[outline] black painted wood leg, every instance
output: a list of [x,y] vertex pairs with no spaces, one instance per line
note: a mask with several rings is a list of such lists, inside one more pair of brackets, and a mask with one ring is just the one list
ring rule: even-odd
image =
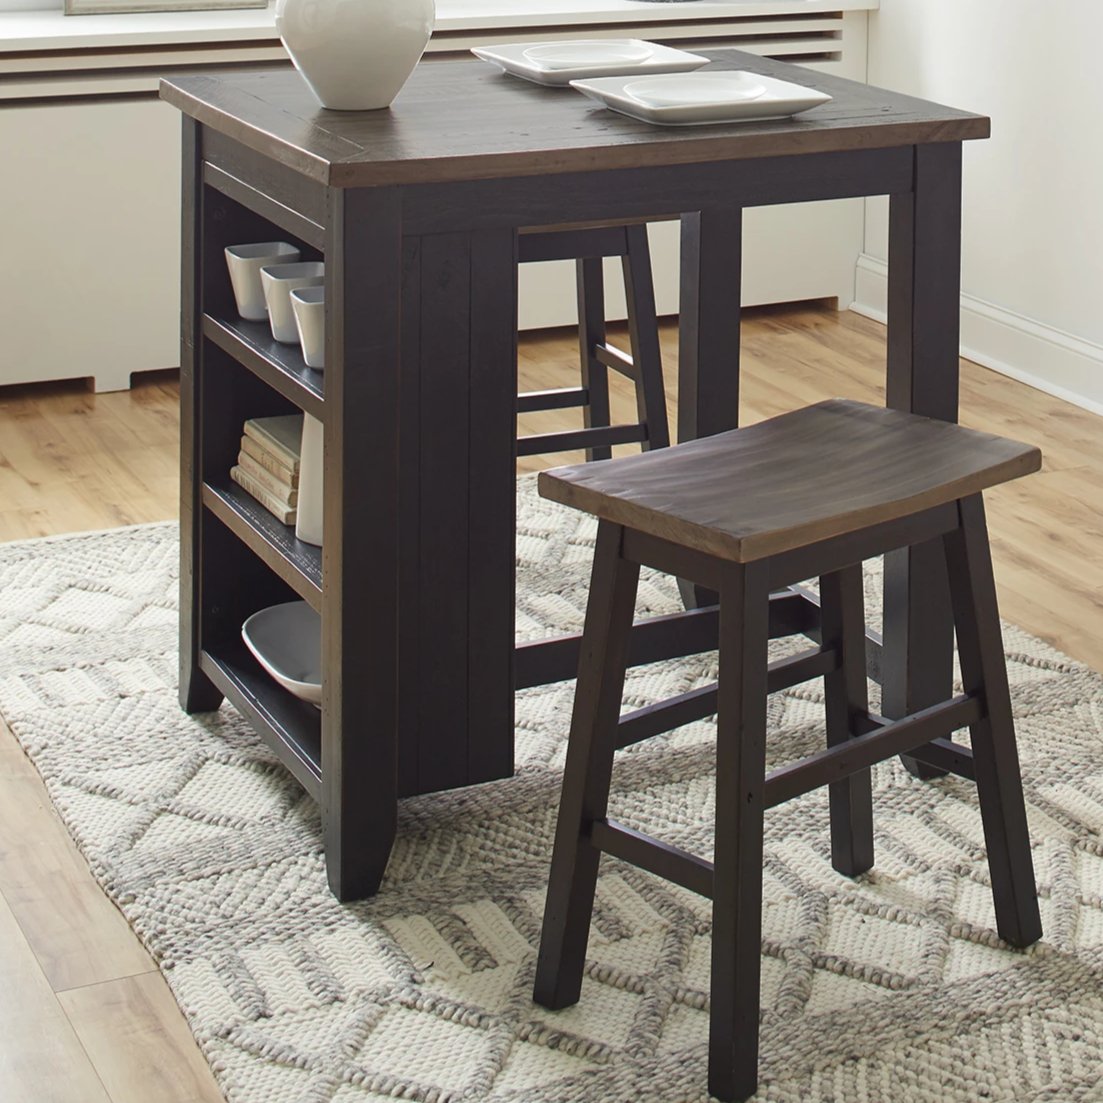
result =
[[646,224],[634,224],[625,227],[627,250],[622,260],[631,355],[636,368],[636,399],[638,421],[647,425],[648,436],[642,447],[646,450],[670,446],[670,434],[662,372],[662,355],[655,320],[657,316],[647,228]]
[[201,127],[186,115],[183,121],[183,189],[182,200],[184,216],[182,267],[180,410],[180,508],[181,550],[179,580],[179,628],[180,632],[178,693],[181,706],[188,713],[216,710],[224,697],[200,669],[202,592],[201,588],[203,511],[201,504],[202,468],[202,332],[200,324],[205,241],[211,231],[205,226],[202,175]]
[[[891,196],[889,236],[887,406],[956,422],[958,403],[961,222],[961,143],[915,146],[912,192]],[[934,541],[885,556],[885,624],[882,675],[882,713],[898,718],[948,698],[952,691],[953,624],[941,542]],[[902,755],[907,770],[921,779],[941,776],[944,772]]]
[[[583,410],[585,428],[611,426],[608,368],[595,356],[595,350],[606,343],[603,258],[596,256],[576,259],[576,276],[581,374],[581,386],[588,391],[588,398]],[[611,446],[598,446],[586,450],[586,461],[609,459],[612,454]]]
[[764,560],[746,565],[724,564],[721,588],[717,762],[709,1060],[709,1092],[724,1101],[744,1100],[756,1092],[758,1058],[764,786],[769,615],[768,567]]
[[350,900],[375,893],[383,876],[396,830],[398,729],[396,642],[398,632],[399,498],[398,455],[402,246],[400,197],[395,191],[331,189],[327,194],[326,266],[327,288],[322,645],[323,688],[321,809],[329,886],[338,900]]
[[[741,273],[743,208],[732,207],[681,214],[680,291],[677,439],[683,442],[739,427]],[[716,603],[715,593],[679,578],[679,588],[686,609],[705,607]]]
[[564,777],[534,988],[534,1001],[553,1010],[574,1004],[579,999],[600,855],[589,839],[590,825],[606,815],[617,729],[640,566],[621,559],[622,527],[601,521],[598,532]]
[[964,691],[984,694],[985,717],[970,728],[979,799],[991,877],[998,932],[1002,939],[1017,947],[1025,947],[1040,939],[1042,932],[999,617],[983,503],[979,494],[959,501],[960,528],[944,538],[949,571]]
[[[824,676],[827,738],[828,747],[838,745],[861,733],[856,721],[868,712],[865,652],[865,624],[861,564],[821,577],[822,638],[824,646],[839,648],[841,661],[838,669]],[[871,777],[870,770],[865,769],[829,786],[830,822],[833,868],[847,876],[856,876],[874,865]]]

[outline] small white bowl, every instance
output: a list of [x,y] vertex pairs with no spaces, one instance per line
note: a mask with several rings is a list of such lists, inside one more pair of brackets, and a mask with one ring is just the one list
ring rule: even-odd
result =
[[261,666],[284,688],[297,697],[320,706],[322,690],[321,659],[321,618],[305,601],[296,601],[262,609],[248,618],[242,626],[242,639]]
[[524,57],[540,66],[553,69],[586,67],[590,66],[638,64],[648,59],[655,52],[651,44],[635,40],[578,40],[569,42],[553,43],[533,46],[524,50]]
[[301,254],[298,248],[286,242],[264,242],[229,246],[224,251],[239,315],[245,320],[260,321],[267,319],[267,311],[260,273],[261,267],[298,261]]
[[298,344],[299,336],[290,300],[290,291],[309,286],[321,286],[324,282],[324,262],[317,261],[270,265],[261,268],[261,278],[272,334],[276,341],[287,344]]
[[324,368],[325,332],[325,286],[309,286],[298,288],[290,293],[291,303],[306,366],[320,370]]

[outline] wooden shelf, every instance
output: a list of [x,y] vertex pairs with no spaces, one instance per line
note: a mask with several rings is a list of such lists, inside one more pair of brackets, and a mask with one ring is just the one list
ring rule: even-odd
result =
[[285,345],[275,341],[266,322],[251,322],[238,319],[230,321],[204,314],[203,319],[203,334],[266,383],[305,412],[320,420],[324,420],[324,373],[305,366],[301,351],[297,346]]
[[222,484],[203,483],[202,504],[241,540],[272,570],[317,611],[321,613],[322,591],[322,572],[321,549],[297,539],[293,527],[282,523],[235,483],[228,480]]
[[240,640],[212,651],[204,649],[200,656],[200,667],[233,706],[247,718],[259,735],[312,797],[319,801],[321,789],[321,712],[313,705],[297,698],[278,685],[263,669]]

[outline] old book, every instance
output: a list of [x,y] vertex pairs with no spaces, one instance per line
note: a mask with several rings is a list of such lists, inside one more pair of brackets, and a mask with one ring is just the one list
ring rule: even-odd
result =
[[294,524],[297,516],[297,510],[270,493],[239,466],[235,465],[231,470],[230,474],[232,479],[260,504],[284,524]]
[[245,451],[240,451],[238,458],[238,465],[273,495],[285,501],[292,506],[297,505],[299,475],[293,475],[289,481],[282,475],[269,471]]
[[256,461],[259,465],[279,478],[284,482],[290,484],[292,480],[298,478],[298,470],[284,464],[276,457],[265,450],[264,446],[252,437],[243,435],[240,444],[240,450]]
[[303,420],[302,414],[247,419],[244,426],[244,433],[259,443],[267,453],[277,459],[283,465],[297,471],[299,466]]

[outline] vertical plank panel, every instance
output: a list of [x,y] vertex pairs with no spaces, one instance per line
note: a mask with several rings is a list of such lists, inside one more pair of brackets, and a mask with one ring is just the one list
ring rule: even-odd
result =
[[401,310],[401,351],[402,373],[399,389],[399,539],[403,552],[399,559],[398,622],[398,789],[400,797],[418,793],[419,750],[418,745],[419,700],[421,690],[420,657],[420,511],[419,498],[421,486],[420,376],[421,336],[421,238],[404,238]]
[[322,663],[324,672],[322,736],[322,814],[329,886],[344,901],[374,893],[382,877],[396,830],[397,770],[397,644],[399,563],[401,557],[398,498],[401,291],[402,259],[400,194],[392,190],[352,191],[330,189],[327,195],[327,294]]
[[468,711],[467,670],[468,619],[469,427],[470,378],[471,238],[466,234],[441,234],[421,239],[420,457],[419,648],[422,682],[418,700],[419,790],[445,789],[463,783],[467,776]]
[[512,229],[476,235],[472,242],[469,441],[468,590],[468,746],[467,779],[470,783],[508,776],[513,772],[515,558],[516,446],[517,281],[516,236]]

